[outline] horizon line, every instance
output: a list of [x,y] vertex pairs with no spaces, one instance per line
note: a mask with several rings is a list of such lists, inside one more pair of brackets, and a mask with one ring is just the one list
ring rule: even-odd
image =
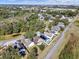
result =
[[15,4],[17,3],[13,4],[9,3],[7,4],[4,3],[0,4],[1,5],[57,5],[68,6],[72,5],[73,6],[79,6],[79,5],[75,5],[71,4],[70,5],[66,4]]

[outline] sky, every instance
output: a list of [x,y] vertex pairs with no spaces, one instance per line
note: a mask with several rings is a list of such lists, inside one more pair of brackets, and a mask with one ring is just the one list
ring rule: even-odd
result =
[[79,5],[79,0],[0,0],[0,4],[21,4],[34,5],[38,4],[39,6],[39,4],[42,5]]

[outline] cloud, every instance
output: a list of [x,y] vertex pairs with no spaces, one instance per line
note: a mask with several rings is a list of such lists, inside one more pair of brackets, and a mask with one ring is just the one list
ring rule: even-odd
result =
[[71,4],[75,5],[79,5],[79,0],[0,0],[0,3],[7,4],[50,4],[51,5],[56,4],[60,5],[61,4],[67,4],[65,5],[69,4],[71,5]]

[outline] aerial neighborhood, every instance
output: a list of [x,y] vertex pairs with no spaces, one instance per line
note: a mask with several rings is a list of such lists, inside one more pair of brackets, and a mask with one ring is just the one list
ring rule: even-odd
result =
[[[17,55],[14,56],[19,56],[17,58],[21,59],[21,57],[27,57],[27,59],[35,58],[36,59],[38,57],[39,59],[39,54],[40,56],[42,52],[48,47],[55,44],[58,39],[55,39],[58,37],[59,38],[69,24],[73,21],[75,16],[77,15],[78,9],[66,8],[60,8],[46,7],[34,6],[32,7],[28,6],[30,7],[22,6],[16,6],[18,7],[12,6],[14,7],[8,6],[7,7],[3,6],[5,7],[0,7],[0,16],[1,14],[0,19],[0,41],[1,39],[0,46],[0,50],[2,53],[2,54],[0,53],[0,59],[4,57],[2,55],[6,54],[3,52],[8,52],[8,56],[10,52],[10,49],[14,49],[12,51],[16,53]],[[6,57],[6,59],[10,58],[8,57]],[[7,54],[5,55],[7,56]]]

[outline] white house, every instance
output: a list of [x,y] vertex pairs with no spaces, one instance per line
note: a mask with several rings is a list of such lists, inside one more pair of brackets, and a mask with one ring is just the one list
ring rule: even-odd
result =
[[43,21],[45,17],[41,14],[38,14],[39,20],[42,20]]
[[62,17],[61,16],[60,20],[66,19],[66,18],[63,14]]
[[51,39],[55,36],[55,35],[50,32],[44,32],[45,35]]
[[39,10],[42,12],[46,12],[48,10],[44,9]]
[[33,42],[29,39],[25,39],[23,40],[22,40],[24,44],[27,48],[29,48],[35,45],[34,42]]
[[38,31],[37,33],[36,31],[36,35],[39,36],[42,34]]
[[60,27],[59,26],[55,26],[51,28],[51,31],[60,31]]
[[62,28],[65,28],[65,26],[63,22],[60,22],[56,25]]

